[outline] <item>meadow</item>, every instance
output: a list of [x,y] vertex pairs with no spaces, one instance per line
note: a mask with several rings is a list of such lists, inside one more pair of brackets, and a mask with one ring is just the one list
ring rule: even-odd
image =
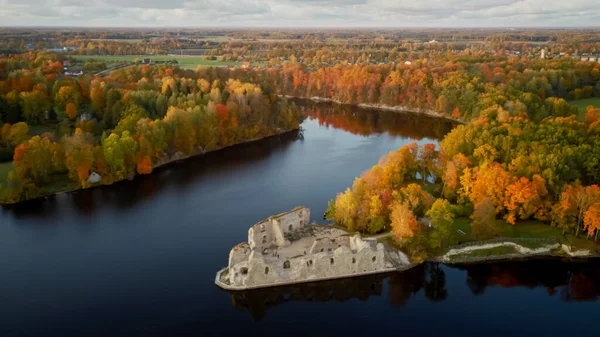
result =
[[136,59],[141,62],[142,60],[147,58],[156,62],[164,62],[174,60],[178,60],[178,66],[182,68],[194,70],[199,66],[215,66],[215,67],[232,65],[236,66],[242,63],[238,61],[211,61],[202,56],[184,56],[156,55],[121,55],[117,56],[109,55],[73,55],[72,57],[76,60],[81,60],[83,61],[91,59],[102,60],[108,63],[127,62],[135,62]]

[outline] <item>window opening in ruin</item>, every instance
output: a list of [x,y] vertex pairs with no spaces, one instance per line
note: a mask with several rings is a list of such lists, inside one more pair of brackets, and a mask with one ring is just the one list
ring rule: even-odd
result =
[[352,263],[356,263],[356,260],[353,256],[352,261]]
[[334,264],[334,260],[332,257],[330,260],[330,264]]
[[244,267],[240,269],[242,270],[241,271],[242,275],[247,275],[248,273],[248,268]]
[[323,252],[324,250],[322,247],[320,251]]
[[289,230],[292,231],[293,230],[293,226],[291,225],[289,225]]
[[310,265],[308,261],[306,262],[307,266],[311,266]]
[[374,262],[376,261],[376,257],[374,255],[372,258],[373,263]]
[[290,263],[289,261],[285,261],[283,264],[283,268],[285,269],[289,269],[290,267]]
[[331,252],[333,250],[330,248],[328,248],[328,252]]
[[266,243],[267,239],[267,237],[265,236],[263,236],[262,243]]
[[304,223],[302,219],[300,222],[300,225],[304,225],[302,224]]
[[310,265],[313,265],[313,261],[311,260],[309,260]]
[[268,274],[269,270],[269,267],[265,267],[265,274]]
[[268,254],[268,250],[266,247],[263,251],[263,255],[264,255]]

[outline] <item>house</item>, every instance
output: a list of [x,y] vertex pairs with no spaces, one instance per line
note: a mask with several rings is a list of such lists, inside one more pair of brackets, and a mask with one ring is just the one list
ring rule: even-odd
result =
[[65,60],[64,62],[63,60],[63,68],[64,66],[66,70],[67,68],[65,67],[69,67],[71,65],[69,60]]
[[405,61],[404,64],[406,65],[410,65],[413,63],[410,61]]
[[143,58],[143,64],[149,64],[150,63],[150,59],[149,58],[145,58],[144,60]]
[[249,69],[251,66],[250,62],[246,61],[245,61],[241,64],[240,68],[245,69]]
[[89,176],[87,180],[87,182],[92,183],[92,184],[99,183],[102,179],[102,177],[97,173],[96,172],[92,172]]

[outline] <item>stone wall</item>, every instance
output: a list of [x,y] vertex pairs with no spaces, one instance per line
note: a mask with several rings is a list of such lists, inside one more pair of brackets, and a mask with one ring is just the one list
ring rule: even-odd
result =
[[252,249],[260,249],[261,251],[266,248],[269,249],[275,247],[284,247],[287,243],[285,237],[286,234],[294,231],[302,227],[308,226],[310,221],[310,209],[303,207],[298,207],[291,211],[273,216],[260,222],[251,227],[248,232],[248,242]]
[[[351,236],[345,231],[329,226],[309,225],[310,211],[306,208],[297,208],[292,211],[271,217],[250,228],[248,242],[234,247],[230,254],[227,278],[230,285],[241,288],[273,285],[279,283],[289,283],[381,272],[396,268],[399,260],[408,263],[408,259],[394,258],[390,259],[384,246],[373,239],[363,240],[359,234]],[[285,237],[293,237],[292,243]]]

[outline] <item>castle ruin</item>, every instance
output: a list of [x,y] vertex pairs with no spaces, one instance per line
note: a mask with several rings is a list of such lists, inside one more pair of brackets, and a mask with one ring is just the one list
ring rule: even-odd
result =
[[252,226],[248,232],[248,242],[239,244],[230,251],[228,266],[217,273],[215,283],[224,289],[239,290],[356,276],[392,271],[410,265],[407,256],[396,250],[390,250],[374,239],[362,239],[359,233],[352,235],[344,230],[328,225],[320,225],[310,224],[310,209],[303,207],[297,207],[291,211],[273,216]]

